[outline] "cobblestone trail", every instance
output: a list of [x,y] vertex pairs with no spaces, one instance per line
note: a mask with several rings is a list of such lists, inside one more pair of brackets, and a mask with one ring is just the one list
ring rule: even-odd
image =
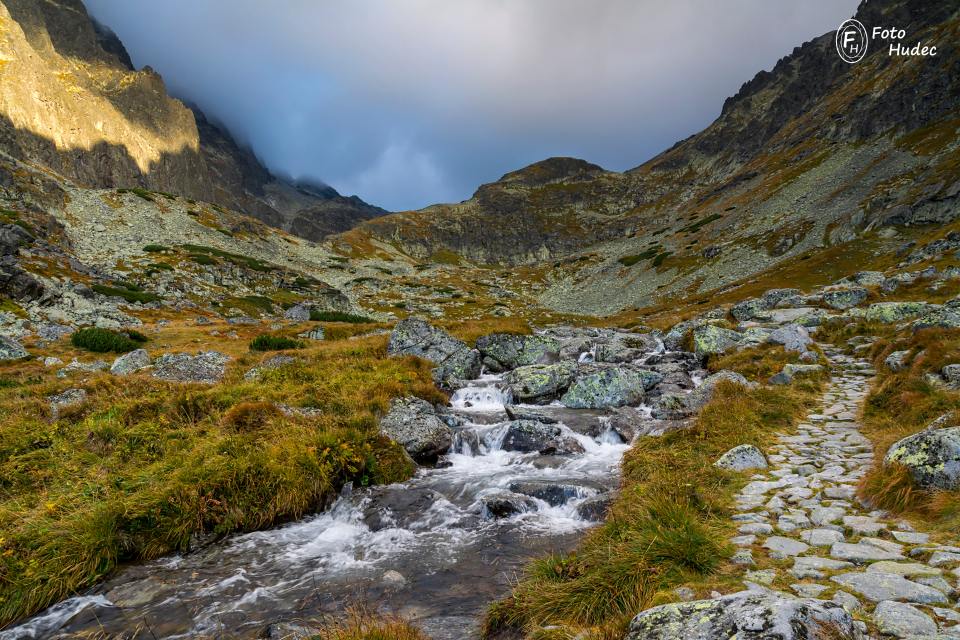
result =
[[[910,524],[864,506],[855,496],[856,486],[873,462],[872,444],[859,432],[858,410],[868,391],[869,379],[875,373],[867,362],[844,356],[828,345],[820,345],[834,365],[834,374],[823,396],[823,406],[800,425],[796,435],[780,435],[769,459],[770,467],[752,478],[737,497],[738,535],[731,541],[739,547],[733,562],[750,567],[745,576],[748,586],[788,583],[797,596],[831,600],[871,621],[885,638],[935,637],[960,639],[960,613],[956,609],[955,590],[960,572],[960,547],[932,543],[928,534],[916,531]],[[755,569],[755,564],[764,554],[783,568]]]

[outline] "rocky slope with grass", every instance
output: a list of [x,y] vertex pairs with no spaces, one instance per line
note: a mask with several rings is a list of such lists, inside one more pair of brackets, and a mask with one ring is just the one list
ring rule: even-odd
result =
[[298,185],[272,176],[249,149],[241,148],[227,131],[168,95],[161,77],[148,66],[136,71],[120,40],[106,28],[93,23],[81,1],[37,2],[30,0],[5,0],[0,6],[0,150],[16,158],[49,168],[54,172],[87,187],[144,188],[203,200],[246,213],[276,227],[316,240],[386,212],[359,199],[343,197],[332,188]]
[[837,56],[832,31],[797,47],[768,71],[761,71],[723,104],[720,115],[710,126],[634,169],[618,174],[579,159],[554,158],[538,162],[480,187],[469,201],[378,218],[343,236],[342,243],[360,248],[371,240],[421,260],[440,259],[477,264],[529,265],[549,284],[538,296],[545,305],[561,311],[605,314],[648,305],[680,295],[705,295],[752,274],[809,257],[828,248],[880,242],[899,225],[940,223],[955,219],[960,169],[956,162],[960,111],[956,81],[960,55],[957,45],[960,20],[953,5],[910,0],[863,3],[856,15],[867,26],[896,22],[912,39],[939,45],[936,58],[888,58],[885,43],[876,41],[863,61],[851,66]]

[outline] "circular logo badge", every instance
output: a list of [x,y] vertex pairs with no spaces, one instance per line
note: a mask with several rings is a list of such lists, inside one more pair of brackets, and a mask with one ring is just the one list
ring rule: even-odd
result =
[[863,25],[858,21],[854,19],[848,19],[842,23],[836,32],[836,46],[838,53],[843,60],[848,63],[855,63],[861,60],[866,54],[868,43],[868,36],[867,31]]

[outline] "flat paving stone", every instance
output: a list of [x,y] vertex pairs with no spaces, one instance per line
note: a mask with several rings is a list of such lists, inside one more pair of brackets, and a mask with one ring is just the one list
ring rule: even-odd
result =
[[948,602],[947,596],[940,591],[931,587],[911,581],[897,574],[855,572],[833,576],[831,580],[842,586],[862,595],[873,602],[880,602],[886,600],[904,601],[927,604]]

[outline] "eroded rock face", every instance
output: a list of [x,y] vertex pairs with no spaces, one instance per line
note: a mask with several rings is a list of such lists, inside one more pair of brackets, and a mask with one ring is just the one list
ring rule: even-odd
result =
[[[734,637],[740,640],[809,640],[819,637],[831,637],[857,639],[862,638],[850,614],[841,606],[833,602],[798,598],[772,591],[745,591],[715,599],[667,604],[643,611],[632,620],[626,640],[727,640]],[[828,631],[835,632],[833,636],[823,635]]]
[[453,437],[452,430],[437,415],[432,405],[424,400],[414,397],[393,400],[390,410],[380,423],[380,431],[403,447],[415,461],[422,463],[431,463],[448,450],[452,443]]
[[885,464],[898,463],[909,469],[914,480],[921,486],[948,490],[960,487],[960,426],[928,430],[907,437],[893,444],[888,451],[884,459]]
[[163,354],[154,362],[153,376],[159,379],[175,382],[213,384],[220,382],[224,376],[226,365],[230,358],[224,354],[214,351],[209,351],[194,356],[184,353]]
[[514,369],[521,366],[537,364],[549,364],[557,359],[560,347],[559,341],[551,337],[530,335],[519,335],[503,333],[496,333],[481,337],[477,340],[476,347],[482,356],[484,364],[491,370],[496,372]]
[[391,334],[387,351],[391,355],[411,355],[423,358],[436,364],[433,374],[434,379],[439,385],[450,386],[458,381],[476,378],[480,372],[480,352],[471,349],[463,342],[455,338],[445,331],[431,325],[421,318],[408,318],[397,323]]

